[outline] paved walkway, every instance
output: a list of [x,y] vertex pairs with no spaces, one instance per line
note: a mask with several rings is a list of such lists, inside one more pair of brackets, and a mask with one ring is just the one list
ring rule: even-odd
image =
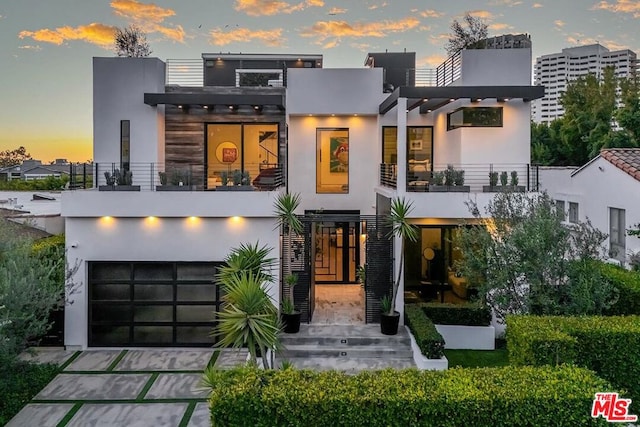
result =
[[246,359],[246,353],[228,350],[218,352],[211,349],[155,349],[133,350],[90,350],[81,352],[41,349],[33,356],[24,357],[36,362],[59,364],[64,370],[9,422],[8,427],[117,426],[131,426],[136,427],[159,426],[193,427],[210,426],[209,415],[206,401],[207,391],[200,386],[203,369],[215,360],[216,366],[226,368],[242,364]]

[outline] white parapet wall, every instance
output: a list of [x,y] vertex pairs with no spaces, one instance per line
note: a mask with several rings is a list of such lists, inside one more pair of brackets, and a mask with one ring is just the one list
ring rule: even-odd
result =
[[445,341],[445,349],[489,350],[495,350],[495,328],[492,326],[473,326],[451,325],[442,325],[436,324],[435,326],[438,331],[443,337]]
[[429,359],[424,356],[421,352],[414,337],[408,327],[405,326],[411,340],[411,345],[413,353],[413,357],[417,368],[421,370],[448,370],[448,362],[447,357],[443,356],[439,359]]

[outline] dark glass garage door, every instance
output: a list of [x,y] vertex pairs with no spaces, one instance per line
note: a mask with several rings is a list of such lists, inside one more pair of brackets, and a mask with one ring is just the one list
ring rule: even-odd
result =
[[209,335],[215,325],[215,317],[220,308],[220,290],[215,281],[216,268],[222,263],[204,262],[195,263],[175,262],[89,262],[89,346],[211,346],[216,341]]

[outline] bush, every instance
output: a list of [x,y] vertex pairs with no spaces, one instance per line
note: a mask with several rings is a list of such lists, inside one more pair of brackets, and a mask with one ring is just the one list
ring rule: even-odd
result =
[[424,303],[420,305],[426,315],[434,324],[453,325],[480,326],[486,326],[490,325],[492,315],[489,307],[478,303],[452,304]]
[[633,408],[637,408],[640,401],[640,336],[640,317],[635,316],[619,317],[559,317],[513,316],[507,318],[507,343],[510,363],[518,365],[552,365],[562,363],[572,363],[594,371],[617,387],[624,389],[628,392],[628,397],[634,400]]
[[54,378],[59,371],[58,367],[54,365],[39,365],[22,362],[0,366],[0,397],[0,425],[5,425],[46,385]]
[[640,272],[634,271],[630,271],[618,266],[606,263],[599,263],[599,269],[603,277],[617,289],[619,293],[619,297],[615,303],[607,310],[607,314],[614,315],[640,315]]
[[468,369],[457,368],[444,371],[390,370],[362,372],[356,376],[334,371],[317,373],[310,371],[289,370],[269,371],[246,368],[224,371],[208,370],[205,374],[206,382],[213,385],[209,402],[213,426],[307,426],[311,425],[338,426],[460,426],[467,425],[490,426],[534,425],[572,426],[607,425],[602,419],[594,420],[589,416],[595,392],[612,389],[606,382],[587,370],[574,367],[516,367]]
[[436,329],[432,321],[427,317],[422,309],[419,305],[405,305],[405,322],[414,336],[418,346],[424,356],[430,359],[440,359],[444,354],[444,350],[445,342],[442,336]]

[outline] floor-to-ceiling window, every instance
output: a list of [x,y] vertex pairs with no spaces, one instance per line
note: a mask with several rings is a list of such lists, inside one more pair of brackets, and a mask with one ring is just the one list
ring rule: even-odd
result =
[[349,191],[349,133],[348,129],[317,129],[316,148],[316,193],[328,193],[347,194]]
[[[410,190],[415,186],[424,186],[430,178],[431,172],[433,169],[433,127],[426,127],[408,126],[406,146],[407,152],[407,183]],[[397,164],[397,127],[383,127],[382,148],[382,153],[383,163],[393,165]]]
[[207,187],[211,188],[221,185],[227,180],[231,184],[235,176],[244,172],[249,174],[249,184],[262,170],[278,167],[279,161],[278,124],[241,124],[237,123],[229,124],[207,124],[206,160],[207,164]]

